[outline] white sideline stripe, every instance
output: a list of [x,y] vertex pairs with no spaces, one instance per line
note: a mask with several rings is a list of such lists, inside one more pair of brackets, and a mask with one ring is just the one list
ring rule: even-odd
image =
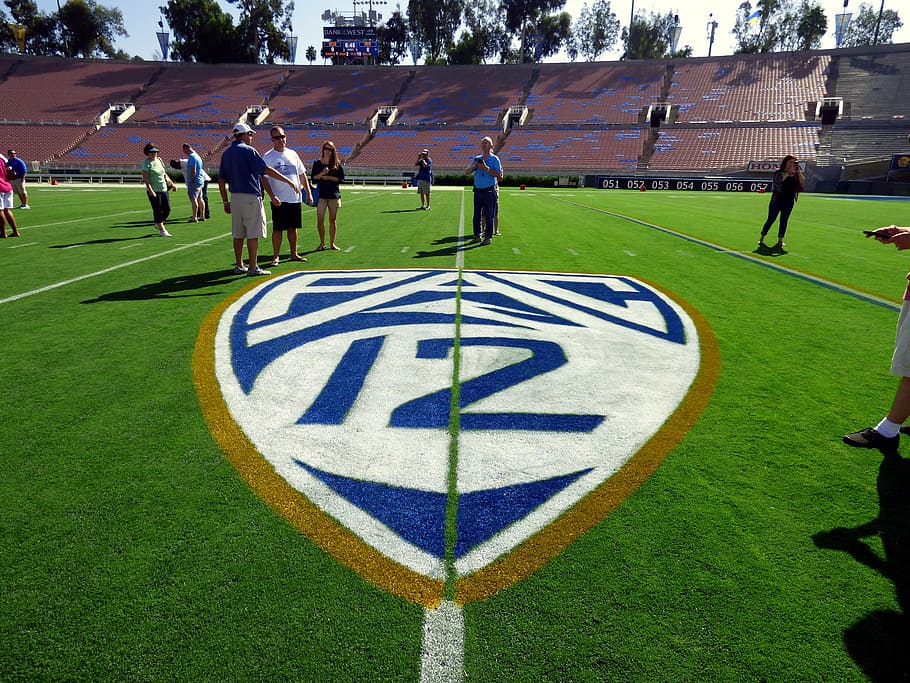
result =
[[210,238],[192,244],[182,245],[166,251],[106,268],[98,271],[55,283],[33,290],[14,295],[0,300],[0,305],[12,302],[71,284],[151,260],[171,254],[229,236],[232,233],[227,233]]
[[456,250],[456,269],[460,271],[464,268],[464,242],[463,240],[465,232],[465,192],[463,187],[461,190],[461,201],[458,231],[458,243],[463,246]]
[[120,247],[121,250],[129,249],[134,248],[139,246],[143,246],[139,243],[135,243],[133,244],[132,244]]
[[9,247],[9,249],[16,249],[24,247],[26,247],[34,245],[39,244],[38,242],[31,242],[33,243],[16,244],[12,246]]
[[464,610],[451,601],[444,600],[437,609],[425,609],[423,628],[423,640],[421,650],[421,662],[420,683],[462,683],[464,679]]
[[350,253],[357,248],[355,247],[357,246],[353,245],[351,246],[350,246],[344,250],[344,253]]

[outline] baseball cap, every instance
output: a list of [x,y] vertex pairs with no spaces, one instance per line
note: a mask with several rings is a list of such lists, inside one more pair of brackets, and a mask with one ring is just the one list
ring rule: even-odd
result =
[[421,153],[424,154],[428,154],[429,152],[429,150],[427,149],[423,149]]
[[8,152],[9,155],[16,155],[17,153],[17,151],[13,149],[8,150]]
[[159,150],[155,144],[153,143],[149,143],[145,145],[144,150],[143,150],[145,154],[152,152],[158,152]]
[[250,133],[251,132],[255,132],[251,127],[246,124],[242,123],[238,123],[233,126],[232,132],[234,135]]

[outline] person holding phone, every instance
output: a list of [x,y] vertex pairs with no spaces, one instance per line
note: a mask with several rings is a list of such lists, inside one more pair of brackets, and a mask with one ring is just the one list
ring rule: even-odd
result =
[[[503,176],[503,169],[500,159],[492,153],[493,145],[492,139],[488,136],[481,139],[481,154],[474,157],[472,163],[466,170],[467,175],[473,175],[474,181],[473,241],[482,241],[483,245],[491,245],[494,231],[494,222],[497,212],[497,199],[496,186]],[[481,217],[483,217],[483,234],[482,232]]]
[[[910,427],[903,426],[910,416],[910,274],[908,274],[908,283],[904,293],[902,307],[898,320],[895,345],[891,363],[890,373],[900,377],[898,387],[888,413],[875,427],[868,427],[857,432],[844,435],[843,440],[846,445],[861,448],[878,449],[884,453],[893,453],[897,451],[901,433],[910,434]],[[910,249],[910,228],[891,225],[871,231],[864,231],[867,237],[873,237],[882,244],[894,244],[898,250]]]
[[784,245],[784,237],[787,230],[789,218],[804,184],[804,178],[797,158],[792,155],[786,155],[772,177],[772,195],[769,202],[767,219],[762,228],[759,243],[759,247],[765,247],[765,237],[779,215],[778,239],[772,249],[781,250]]
[[429,156],[429,149],[422,149],[415,164],[418,170],[415,176],[417,183],[417,187],[421,202],[420,210],[431,210],[430,201],[430,195],[433,176],[432,175],[432,160]]

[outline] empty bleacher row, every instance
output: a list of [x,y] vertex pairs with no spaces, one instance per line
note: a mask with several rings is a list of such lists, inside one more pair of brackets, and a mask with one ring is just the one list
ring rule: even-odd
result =
[[[322,140],[334,139],[351,169],[373,174],[411,168],[418,150],[429,148],[437,170],[459,172],[466,167],[482,136],[490,135],[508,170],[529,173],[583,173],[598,169],[625,172],[656,170],[688,171],[736,169],[751,160],[777,159],[790,152],[812,162],[823,140],[824,158],[866,158],[883,154],[896,138],[893,127],[864,146],[862,121],[894,120],[910,102],[910,45],[843,51],[822,51],[662,61],[549,64],[398,67],[325,67],[100,61],[0,55],[0,145],[15,146],[23,159],[46,168],[133,169],[142,161],[141,145],[152,139],[162,148],[164,157],[178,156],[181,142],[191,142],[211,167],[216,166],[234,121],[247,120],[261,128],[278,123],[288,129],[289,145],[307,159],[316,158]],[[844,98],[850,133],[824,127],[814,119],[814,103],[835,94]],[[648,127],[647,108],[658,103],[670,103],[674,113],[657,131]],[[121,123],[104,114],[120,102],[133,105]],[[264,135],[256,143],[265,149]]]

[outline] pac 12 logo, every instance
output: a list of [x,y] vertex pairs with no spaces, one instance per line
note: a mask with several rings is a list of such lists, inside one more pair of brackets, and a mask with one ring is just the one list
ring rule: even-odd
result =
[[560,273],[394,269],[390,270],[294,272],[257,283],[216,308],[205,321],[195,350],[195,382],[208,423],[227,455],[256,493],[338,560],[381,588],[430,608],[446,597],[462,604],[490,596],[530,574],[601,519],[652,473],[701,413],[717,377],[718,356],[713,335],[700,315],[644,282],[625,276]]

